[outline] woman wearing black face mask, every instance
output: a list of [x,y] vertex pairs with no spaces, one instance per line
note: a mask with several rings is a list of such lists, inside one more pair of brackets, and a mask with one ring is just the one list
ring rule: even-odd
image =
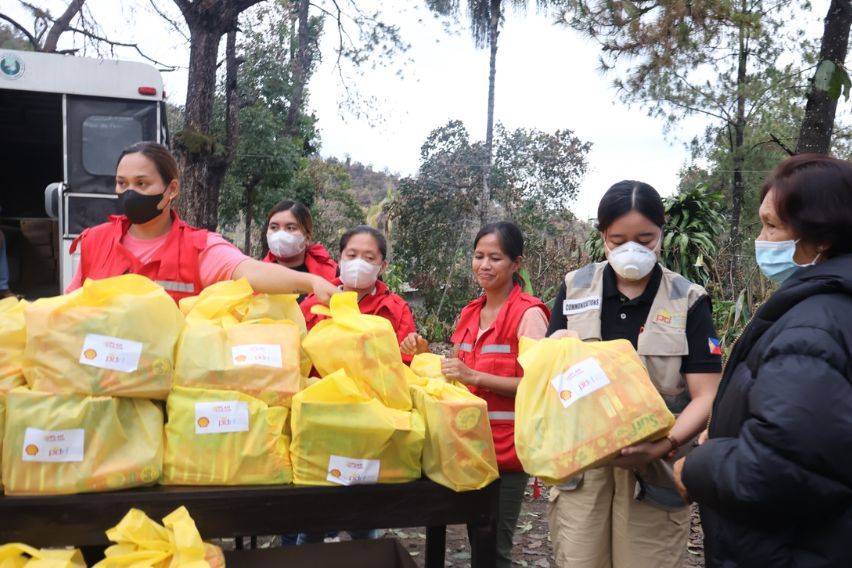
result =
[[246,278],[256,291],[269,293],[312,292],[324,303],[338,290],[321,277],[258,261],[247,256],[217,234],[191,227],[182,221],[172,208],[180,189],[178,166],[168,149],[158,143],[142,142],[123,150],[117,165],[116,190],[124,215],[112,216],[108,222],[85,230],[71,247],[72,254],[79,246],[81,255],[77,271],[66,292],[76,289],[88,278],[99,279],[129,273],[147,276],[162,286],[176,301],[200,293],[203,288],[221,280]]

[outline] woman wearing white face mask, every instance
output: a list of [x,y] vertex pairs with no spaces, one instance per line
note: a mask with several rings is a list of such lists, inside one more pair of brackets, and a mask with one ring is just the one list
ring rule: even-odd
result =
[[[403,350],[403,360],[409,362],[415,353],[425,351],[429,345],[417,334],[412,312],[404,299],[391,291],[379,278],[387,267],[387,245],[385,237],[380,231],[368,226],[358,226],[345,233],[340,239],[340,277],[331,281],[346,291],[353,291],[358,293],[359,306],[362,313],[384,317],[390,321],[397,335],[399,342],[414,345],[414,350]],[[300,304],[309,330],[326,316],[311,313],[311,308],[317,301],[313,295],[308,297]]]
[[721,354],[712,319],[711,305],[706,290],[658,264],[658,256],[664,235],[665,209],[659,194],[648,184],[625,180],[608,189],[598,208],[598,224],[608,260],[568,273],[555,302],[548,330],[550,337],[574,336],[587,341],[628,339],[641,355],[653,382],[678,420],[666,439],[638,444],[626,449],[607,466],[593,469],[550,491],[549,521],[557,566],[607,567],[683,567],[689,528],[689,509],[678,496],[672,473],[672,461],[681,455],[705,426],[721,373]]
[[264,262],[276,263],[300,272],[305,272],[323,277],[330,282],[334,280],[337,274],[337,265],[323,245],[312,241],[313,222],[309,209],[301,203],[288,200],[284,200],[275,205],[269,213],[264,244],[263,257]]

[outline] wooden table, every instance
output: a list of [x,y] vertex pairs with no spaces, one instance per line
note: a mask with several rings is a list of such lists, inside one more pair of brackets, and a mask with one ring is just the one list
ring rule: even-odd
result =
[[457,493],[425,479],[397,485],[364,485],[345,487],[258,486],[254,487],[154,487],[113,492],[62,496],[0,496],[0,543],[23,542],[37,547],[56,546],[101,546],[109,544],[103,532],[116,524],[130,508],[139,508],[157,522],[181,504],[187,507],[204,539],[233,537],[244,535],[271,535],[299,532],[319,532],[354,529],[426,527],[426,567],[444,567],[446,543],[446,526],[450,524],[467,524],[471,533],[472,566],[478,568],[493,567],[496,560],[496,527],[499,481],[480,491]]

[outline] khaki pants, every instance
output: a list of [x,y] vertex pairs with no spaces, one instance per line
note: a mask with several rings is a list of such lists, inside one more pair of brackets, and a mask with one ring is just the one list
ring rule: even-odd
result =
[[586,471],[581,484],[574,490],[551,489],[548,515],[556,565],[560,568],[680,568],[684,565],[690,522],[689,507],[676,511],[666,511],[634,499],[636,481],[632,472],[620,468],[604,467]]

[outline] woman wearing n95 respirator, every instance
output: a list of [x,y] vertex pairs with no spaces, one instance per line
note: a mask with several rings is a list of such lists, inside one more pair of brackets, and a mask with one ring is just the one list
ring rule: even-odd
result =
[[[388,266],[386,237],[379,231],[369,226],[358,226],[348,231],[341,237],[340,246],[339,278],[332,280],[332,284],[340,286],[343,291],[357,291],[360,311],[364,314],[381,316],[389,320],[395,331],[399,342],[406,345],[402,350],[403,360],[409,363],[414,354],[425,351],[429,346],[417,333],[412,312],[404,299],[391,291],[379,278]],[[312,294],[300,304],[309,330],[326,316],[311,313],[311,307],[318,302]]]
[[658,257],[664,237],[665,209],[659,194],[648,184],[625,180],[609,188],[599,204],[598,226],[608,260],[567,273],[552,311],[548,332],[551,337],[573,336],[585,340],[629,339],[642,359],[653,382],[677,420],[668,437],[658,441],[640,443],[625,449],[606,466],[590,470],[551,491],[549,519],[557,566],[634,567],[683,567],[689,528],[689,510],[677,492],[672,471],[673,460],[682,456],[706,424],[721,373],[721,353],[713,324],[710,301],[706,290],[658,264]]
[[263,262],[275,263],[300,272],[304,272],[320,276],[331,283],[337,275],[337,265],[323,245],[312,242],[313,222],[309,209],[299,202],[284,200],[275,205],[269,213],[266,227],[263,254]]

